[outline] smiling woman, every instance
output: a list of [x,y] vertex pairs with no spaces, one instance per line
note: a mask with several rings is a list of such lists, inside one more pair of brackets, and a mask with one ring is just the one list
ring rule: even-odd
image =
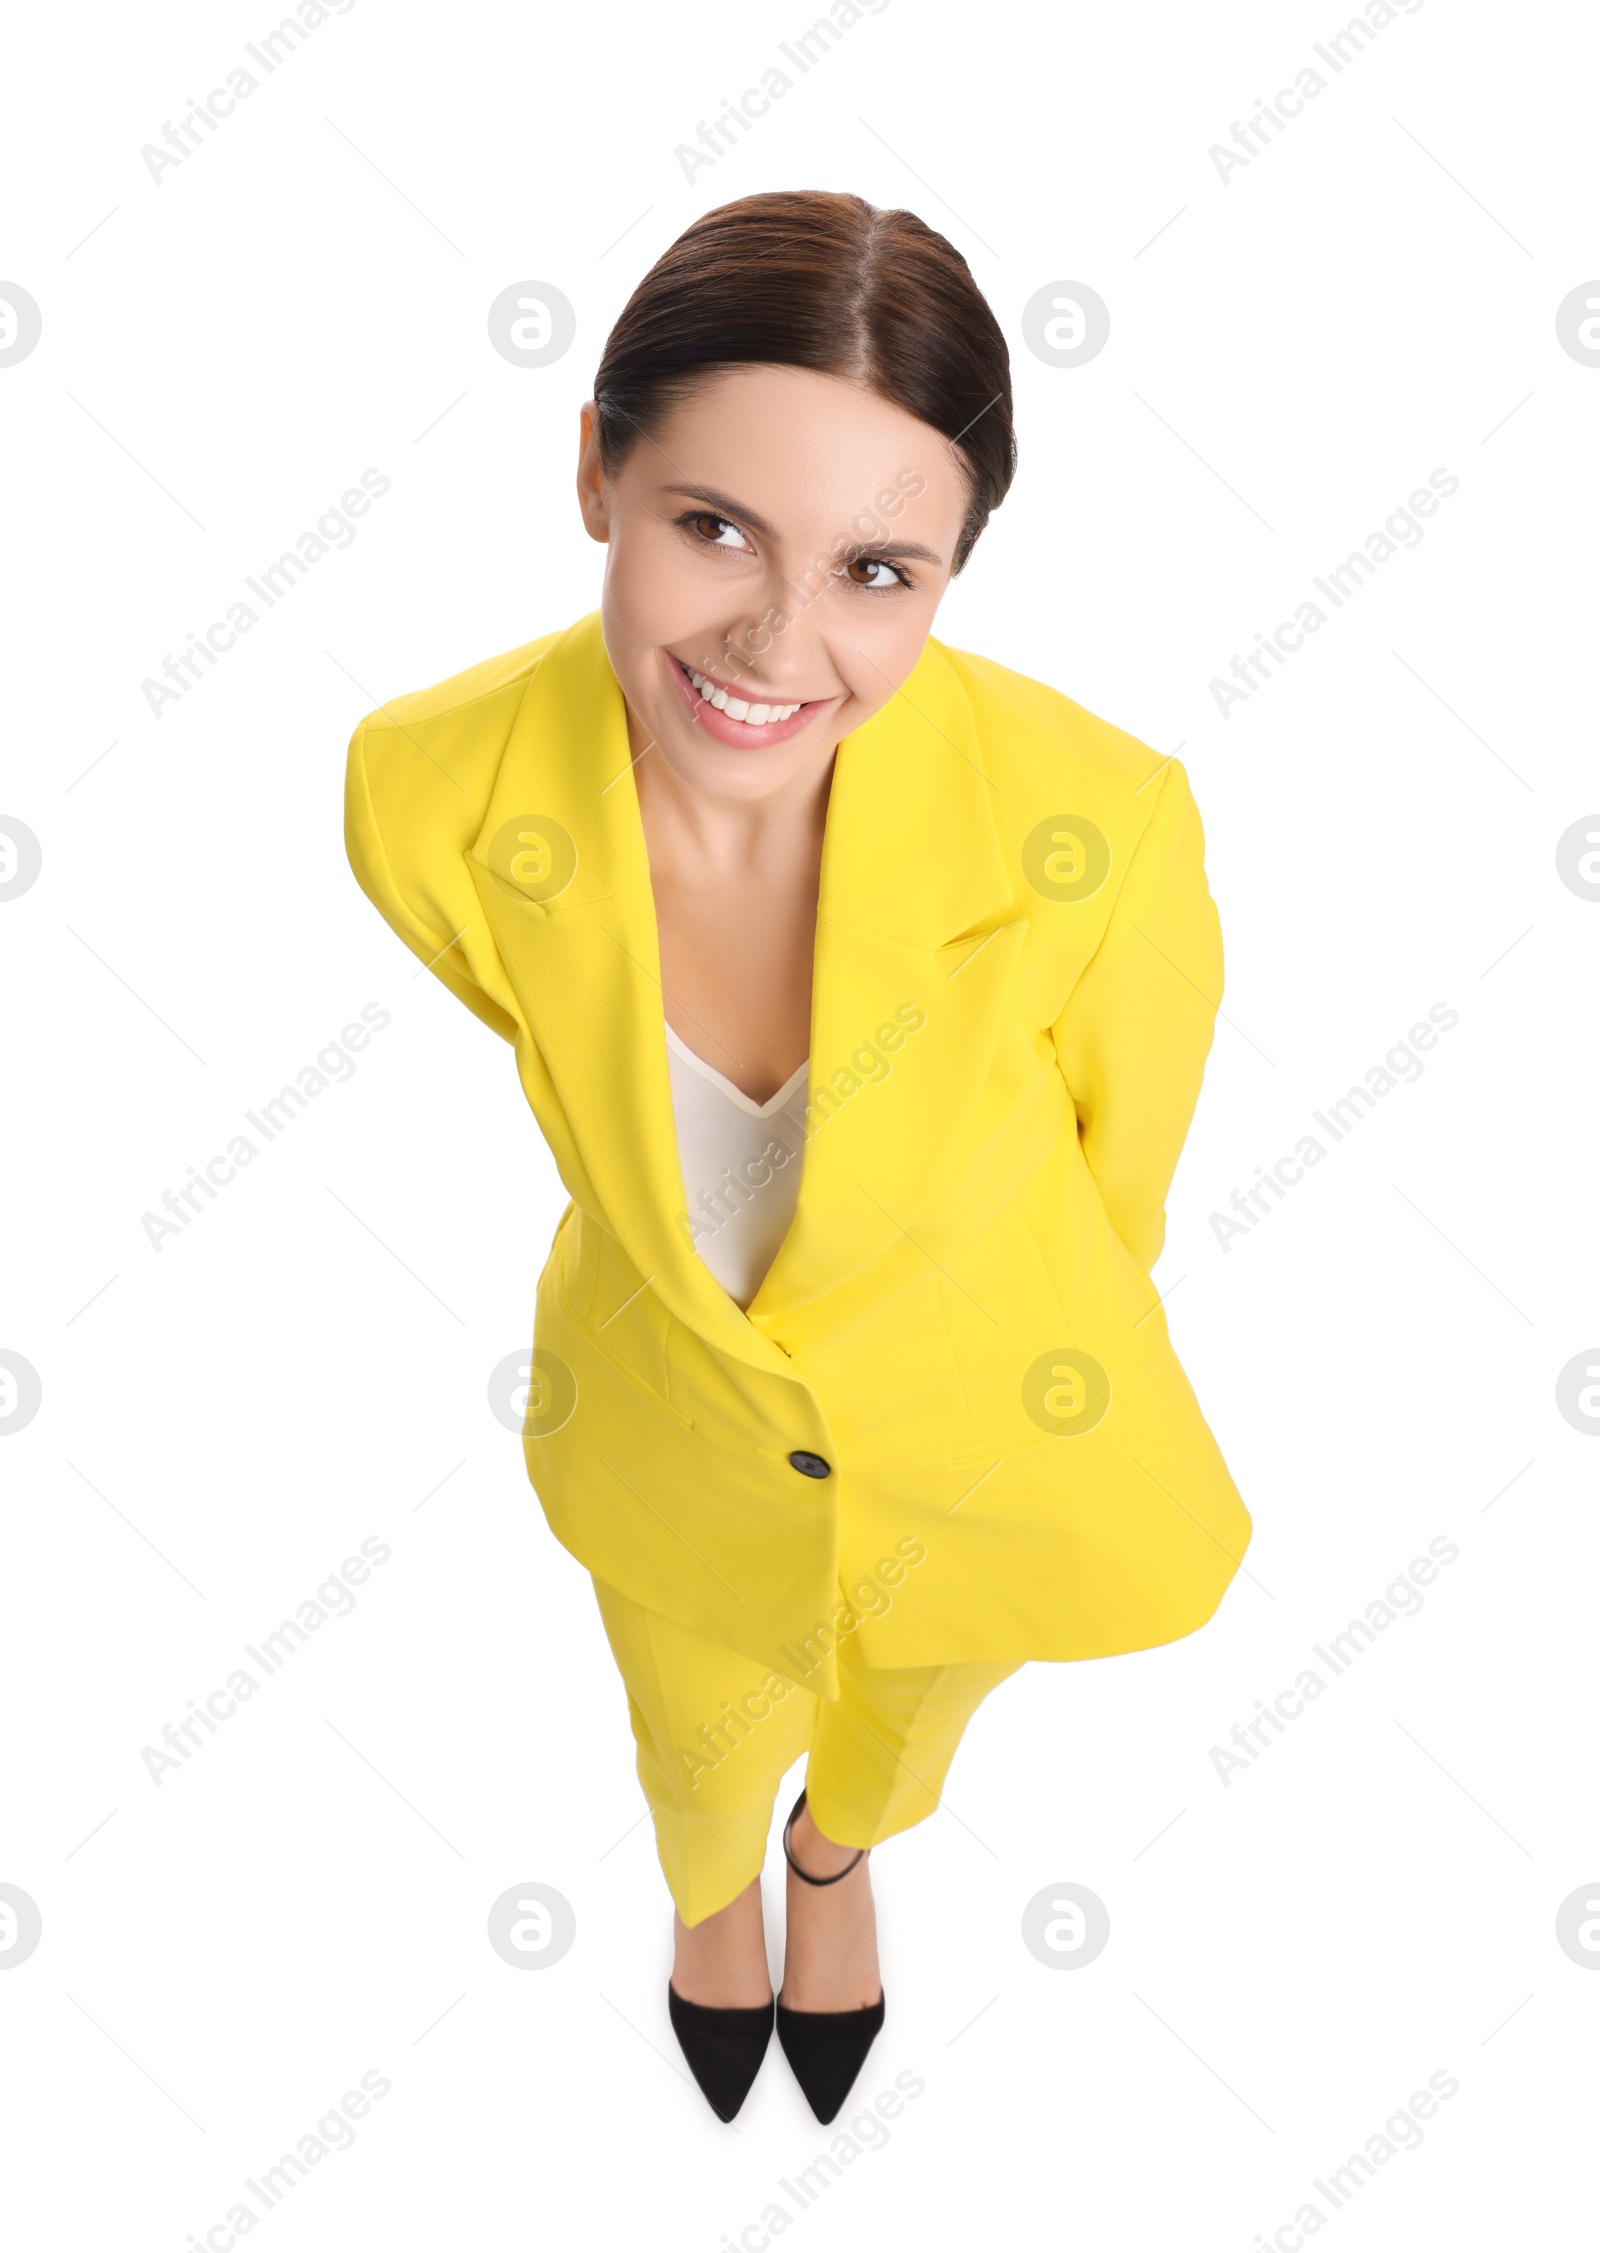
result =
[[[675,1920],[668,2012],[699,2083],[722,2119],[738,2112],[774,2027],[819,2118],[835,2116],[884,2017],[866,1853],[932,1814],[965,1726],[985,1696],[1027,1661],[1096,1658],[1173,1641],[1211,1618],[1250,1540],[1250,1521],[1173,1352],[1150,1272],[1212,1035],[1222,964],[1197,812],[1182,769],[1045,685],[931,637],[938,604],[1009,488],[1016,462],[1006,341],[959,253],[918,219],[839,194],[758,195],[706,215],[665,251],[619,315],[579,421],[578,507],[606,562],[597,612],[367,717],[350,745],[345,836],[358,880],[411,949],[515,1050],[521,1082],[572,1196],[540,1281],[524,1455],[553,1531],[588,1570],[620,1674]],[[790,1867],[784,1983],[773,2014],[759,1882],[779,1782],[803,1756],[807,1782],[783,1835]],[[926,1552],[904,1601],[862,1618],[849,1593],[899,1539]],[[686,1743],[740,1741],[740,1699],[774,1675],[795,1683],[736,1761],[685,1763]],[[892,1057],[866,1095],[854,1070],[869,1035]],[[795,1148],[773,1120],[827,1118]]]

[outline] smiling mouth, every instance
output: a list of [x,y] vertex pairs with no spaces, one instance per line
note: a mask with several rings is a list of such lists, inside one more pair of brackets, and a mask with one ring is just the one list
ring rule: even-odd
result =
[[757,701],[741,695],[737,690],[702,673],[684,660],[674,657],[673,660],[701,700],[735,720],[750,726],[775,725],[789,720],[806,708],[807,700],[784,703]]

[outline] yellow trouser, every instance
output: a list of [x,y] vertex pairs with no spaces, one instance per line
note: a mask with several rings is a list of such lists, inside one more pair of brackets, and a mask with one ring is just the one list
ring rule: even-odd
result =
[[825,1836],[843,1845],[870,1847],[926,1818],[937,1807],[946,1772],[965,1728],[983,1698],[1021,1663],[971,1663],[904,1669],[868,1668],[849,1633],[837,1645],[840,1698],[830,1701],[688,1627],[648,1610],[597,1579],[593,1581],[604,1627],[626,1688],[640,1780],[653,1818],[658,1853],[671,1895],[685,1924],[693,1926],[731,1902],[762,1870],[778,1785],[793,1762],[807,1752],[806,1791],[812,1814]]

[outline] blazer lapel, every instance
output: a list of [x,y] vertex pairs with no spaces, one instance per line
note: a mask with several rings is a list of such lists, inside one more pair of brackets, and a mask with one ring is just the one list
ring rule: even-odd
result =
[[[785,1308],[822,1296],[905,1238],[983,1083],[1017,967],[1026,923],[997,921],[1013,902],[970,704],[940,646],[930,640],[910,679],[878,715],[839,744],[826,821],[815,954],[811,1038],[811,1118],[794,1221],[747,1316],[695,1252],[688,1229],[665,1042],[657,922],[621,695],[594,613],[576,623],[548,650],[529,681],[468,866],[542,1065],[536,1109],[574,1196],[589,1184],[601,1215],[668,1309],[718,1348],[775,1374],[795,1373],[769,1335]],[[879,1026],[906,1032],[899,1051],[879,1039]]]
[[594,1206],[668,1310],[718,1348],[772,1372],[793,1376],[783,1354],[754,1328],[696,1253],[688,1236],[665,1041],[656,915],[621,694],[594,613],[567,630],[536,667],[505,751],[482,829],[466,860],[533,1040],[550,1100],[534,1105],[571,1193]]
[[997,835],[996,788],[986,773],[971,705],[941,645],[930,640],[907,683],[872,720],[839,744],[825,831],[814,967],[808,1126],[795,1218],[749,1311],[751,1323],[771,1328],[789,1308],[817,1299],[911,1237],[944,1159],[968,1122],[987,1074],[1019,966],[1027,920],[1007,920],[1014,894]]

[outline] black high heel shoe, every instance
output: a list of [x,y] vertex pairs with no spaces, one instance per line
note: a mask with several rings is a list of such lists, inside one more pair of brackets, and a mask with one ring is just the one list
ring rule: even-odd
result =
[[[841,2109],[885,2020],[885,2005],[882,1991],[875,2004],[844,2012],[809,2012],[792,2010],[778,2001],[774,2009],[779,2042],[815,2116],[826,2125]],[[806,1883],[815,1886],[833,1885],[852,1872],[871,1849],[861,1849],[845,1869],[828,1878],[813,1877],[796,1862],[789,1843],[793,1826],[807,1800],[803,1789],[785,1825],[781,1844],[789,1867]]]
[[692,2074],[715,2113],[724,2123],[731,2122],[739,2111],[761,2066],[773,2028],[774,2002],[750,2008],[718,2008],[695,2004],[680,1996],[669,1980],[668,1993],[669,2017]]

